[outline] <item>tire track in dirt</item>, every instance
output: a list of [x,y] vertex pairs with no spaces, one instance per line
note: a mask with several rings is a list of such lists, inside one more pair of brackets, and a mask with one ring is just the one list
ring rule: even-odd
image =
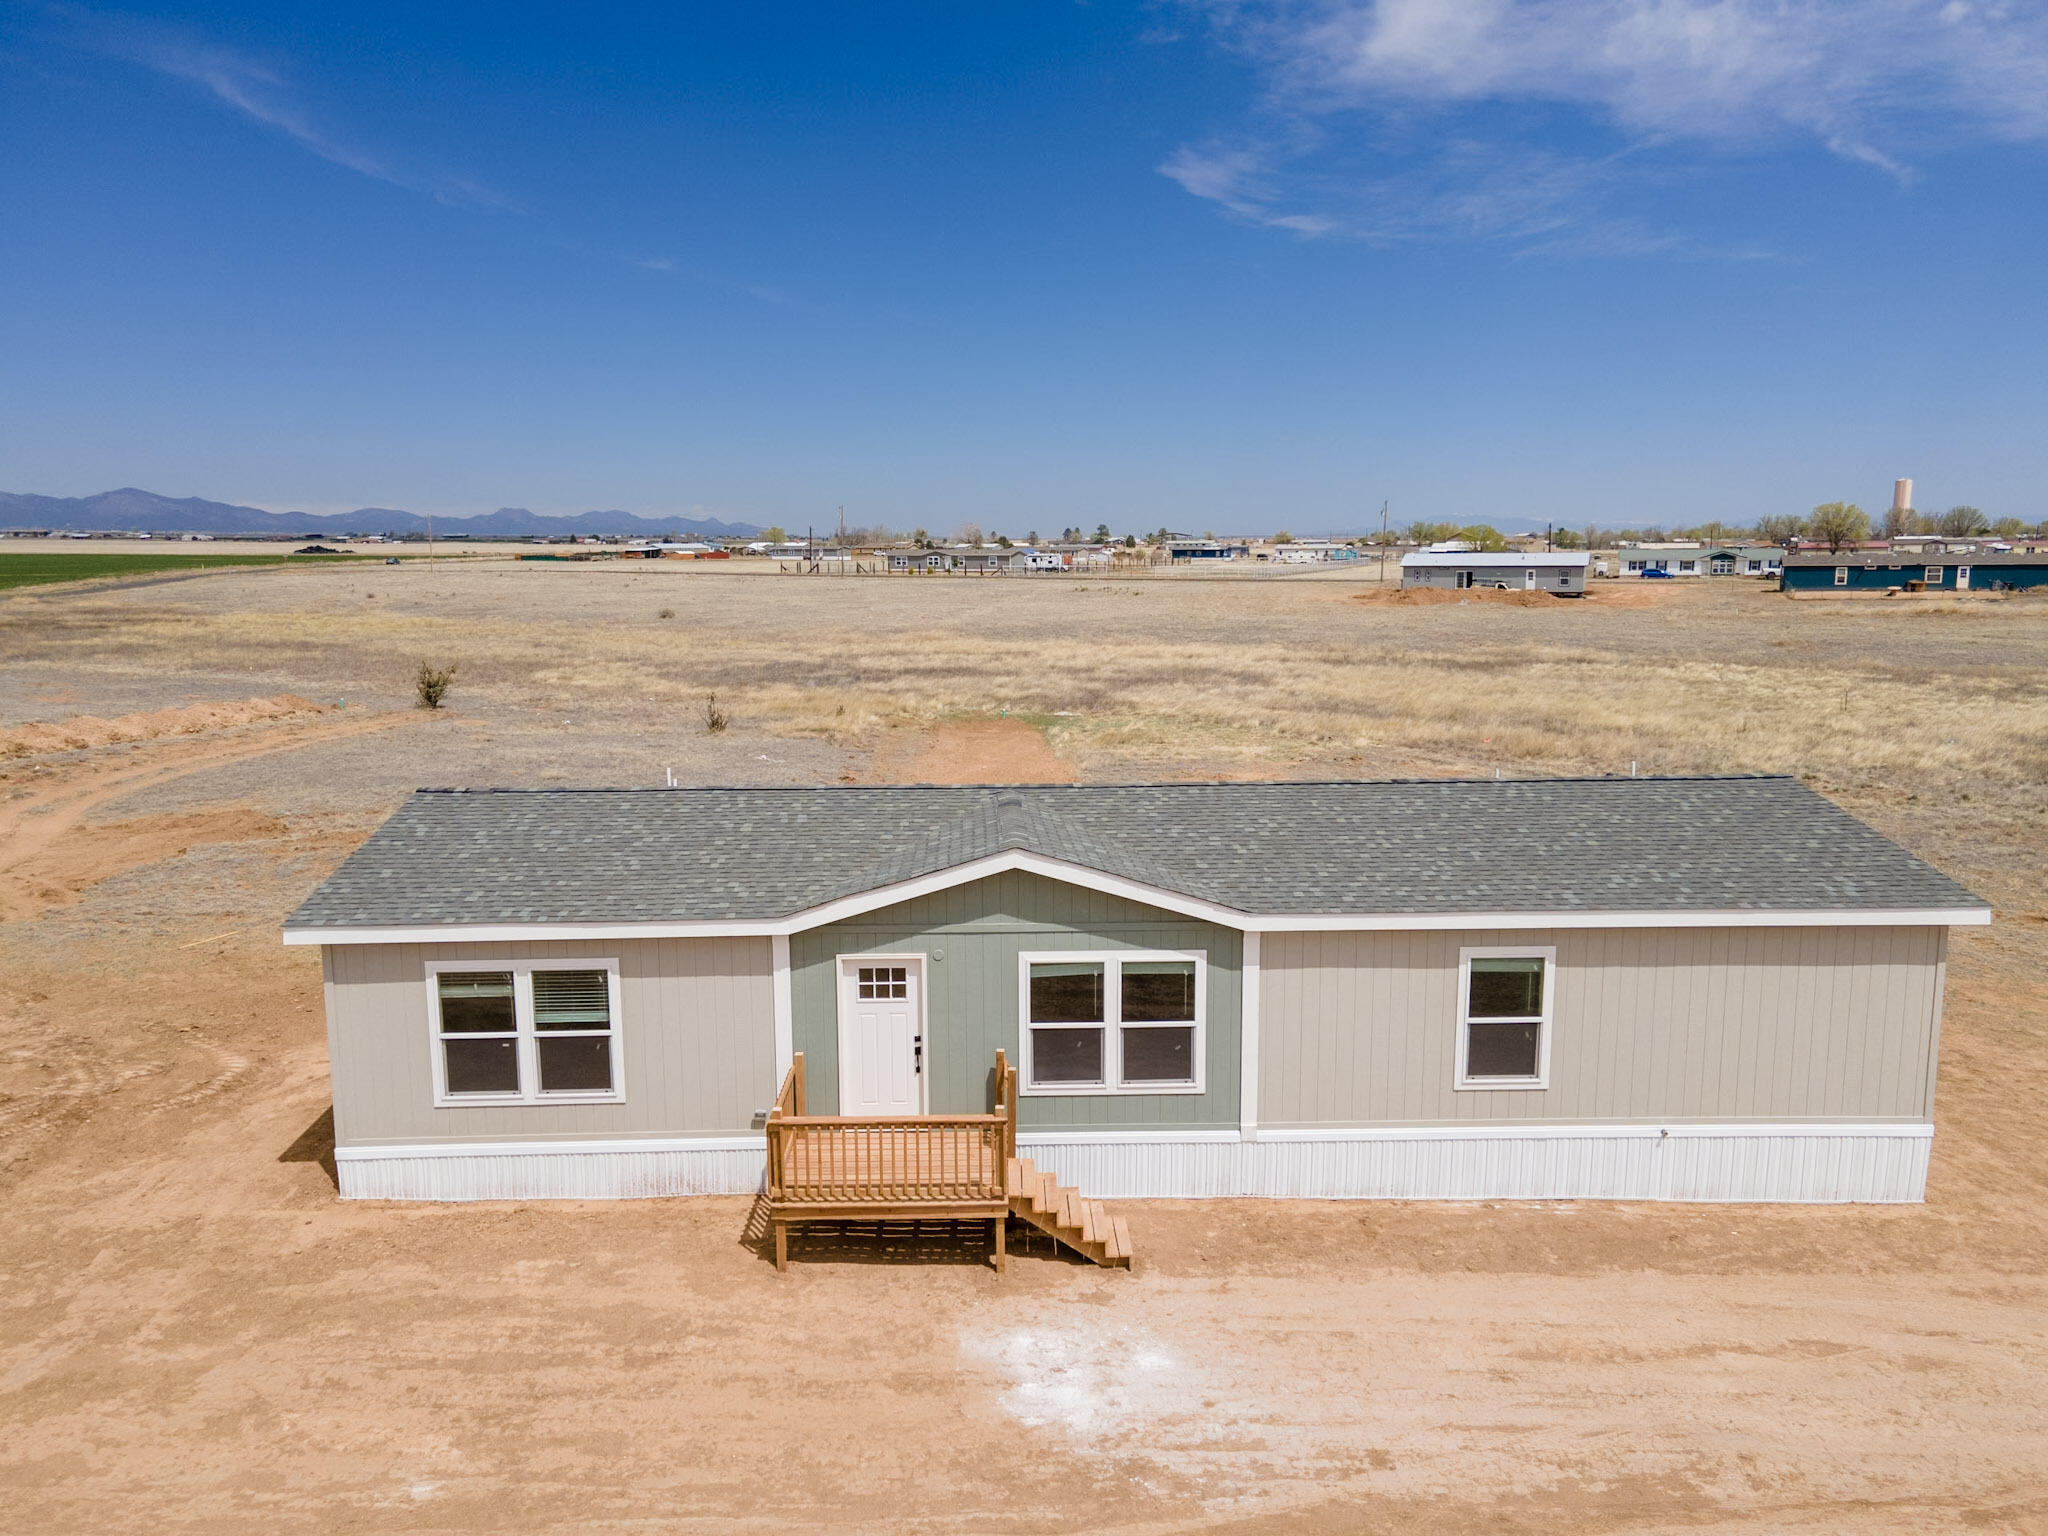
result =
[[[69,874],[61,843],[93,809],[121,797],[205,769],[390,729],[425,717],[415,712],[391,712],[343,719],[290,718],[234,729],[224,735],[151,741],[105,750],[119,755],[73,762],[59,767],[35,760],[0,775],[0,792],[12,787],[14,792],[0,803],[0,923],[33,916],[57,899]],[[90,867],[79,872],[98,879],[113,871]]]

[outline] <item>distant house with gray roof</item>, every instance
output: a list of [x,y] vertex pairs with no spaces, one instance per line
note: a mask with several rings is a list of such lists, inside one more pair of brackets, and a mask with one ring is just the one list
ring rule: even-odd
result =
[[512,1198],[748,1192],[762,1185],[764,1117],[799,1055],[808,1063],[809,1112],[891,1123],[987,1111],[996,1051],[1015,1069],[1013,1151],[1096,1195],[1896,1201],[1923,1197],[1949,928],[1989,921],[1983,901],[1793,779],[1708,778],[416,793],[290,917],[285,942],[322,948],[340,1189],[351,1198]]

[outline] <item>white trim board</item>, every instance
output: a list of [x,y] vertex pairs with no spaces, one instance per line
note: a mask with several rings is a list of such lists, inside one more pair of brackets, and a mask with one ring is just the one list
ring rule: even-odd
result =
[[829,902],[782,918],[701,922],[631,922],[507,923],[285,928],[286,945],[581,941],[638,938],[785,936],[1011,871],[1023,871],[1246,932],[1522,930],[1540,929],[1891,926],[1964,926],[1989,924],[1990,908],[1925,909],[1506,912],[1342,914],[1253,914],[1039,854],[1011,851]]

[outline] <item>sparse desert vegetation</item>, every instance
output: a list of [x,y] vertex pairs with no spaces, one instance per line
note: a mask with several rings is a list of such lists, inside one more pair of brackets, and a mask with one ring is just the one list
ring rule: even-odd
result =
[[[347,569],[292,567],[109,590],[16,590],[0,606],[0,1306],[0,1464],[16,1519],[38,1530],[630,1529],[655,1510],[786,1530],[898,1525],[912,1506],[946,1529],[1479,1529],[1507,1531],[2025,1529],[2046,1511],[2038,1426],[2047,1407],[2048,1144],[2035,1109],[2048,1087],[2043,761],[2048,600],[1799,605],[1738,580],[1546,603],[1394,601],[1351,578],[1187,582],[822,580],[480,561],[380,571],[374,608]],[[1928,1204],[1901,1208],[1131,1203],[1144,1258],[1128,1277],[1026,1255],[999,1281],[954,1243],[829,1247],[777,1282],[746,1200],[398,1208],[335,1201],[318,957],[278,946],[280,919],[415,784],[805,782],[927,778],[1618,773],[1796,771],[1996,902],[1999,922],[1955,937]],[[420,657],[461,658],[460,684],[435,711],[415,708]]]

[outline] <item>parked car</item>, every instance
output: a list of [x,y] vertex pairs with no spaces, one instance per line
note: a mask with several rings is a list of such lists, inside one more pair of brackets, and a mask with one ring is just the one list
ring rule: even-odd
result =
[[1669,570],[1649,568],[1639,572],[1640,577],[1647,579],[1675,579]]
[[391,566],[399,565],[401,562],[398,557],[386,557],[384,564]]

